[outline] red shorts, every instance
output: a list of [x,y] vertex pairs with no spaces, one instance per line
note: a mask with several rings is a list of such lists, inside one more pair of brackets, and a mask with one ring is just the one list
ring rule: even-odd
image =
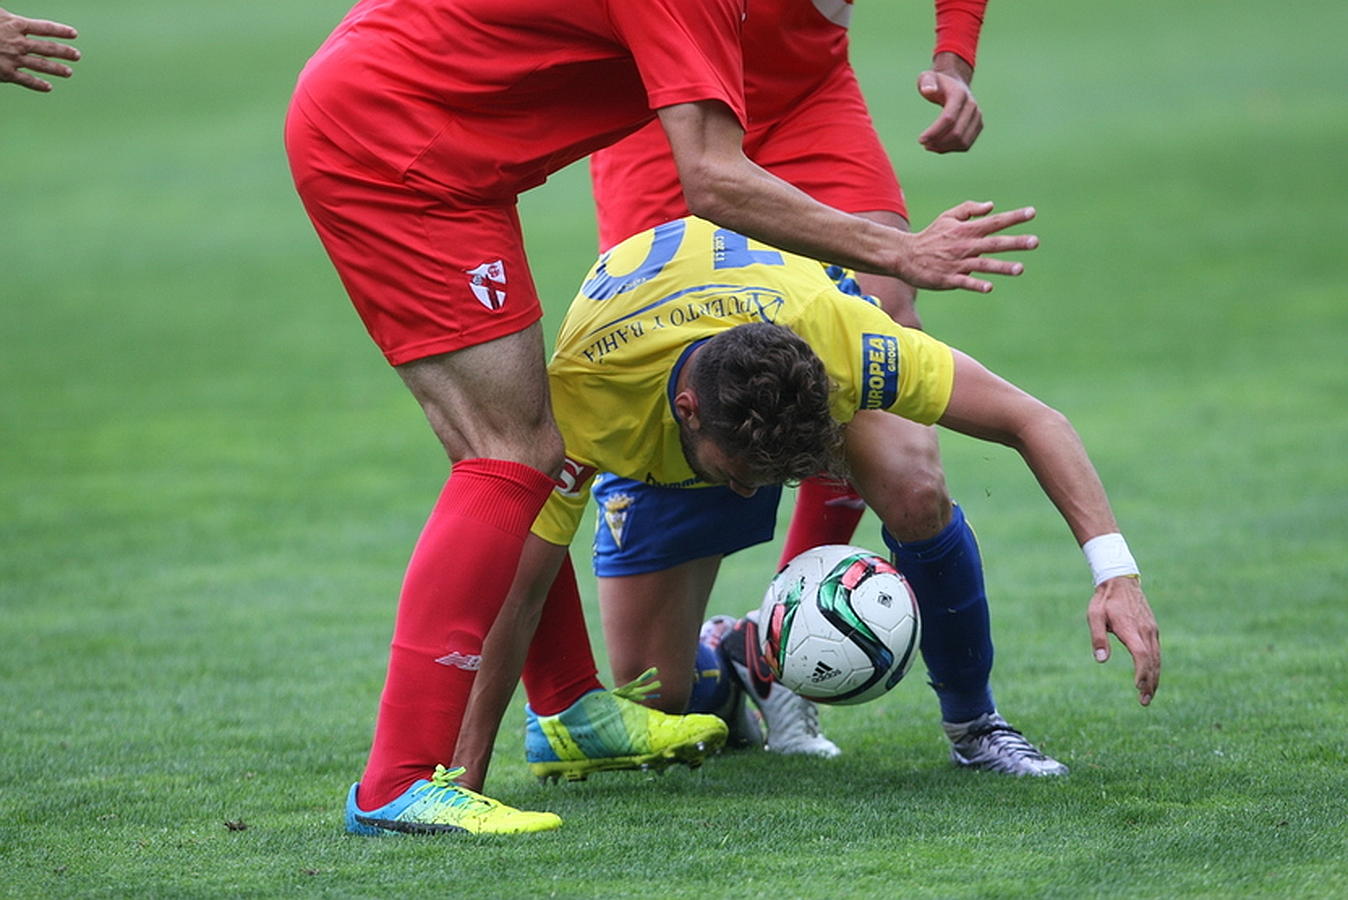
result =
[[408,186],[398,173],[372,159],[360,161],[334,145],[293,105],[286,121],[286,143],[296,190],[364,325],[391,365],[476,345],[523,330],[541,318],[542,311],[527,262],[516,206],[460,207]]
[[[876,131],[851,66],[840,65],[816,89],[770,120],[753,118],[743,144],[747,156],[762,167],[824,203],[846,212],[891,211],[907,218],[903,194],[896,175]],[[591,168],[599,227],[600,247],[606,249],[629,236],[688,213],[667,140],[657,122],[592,157]]]

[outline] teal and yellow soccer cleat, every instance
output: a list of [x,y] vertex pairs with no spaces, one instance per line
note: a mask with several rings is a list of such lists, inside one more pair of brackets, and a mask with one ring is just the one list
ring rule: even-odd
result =
[[526,706],[526,757],[532,772],[541,779],[585,780],[593,772],[627,769],[660,769],[679,762],[694,768],[726,742],[727,725],[715,715],[671,715],[643,706],[638,701],[659,688],[655,669],[649,669],[631,683],[611,691],[591,691],[558,715],[539,716]]
[[559,827],[563,821],[553,813],[518,810],[460,786],[453,780],[463,774],[463,768],[449,770],[438,764],[432,778],[419,780],[401,795],[378,809],[368,812],[360,810],[356,803],[357,785],[351,786],[346,804],[345,823],[347,831],[359,835],[374,836],[398,833],[425,834],[442,833],[513,834],[551,830]]

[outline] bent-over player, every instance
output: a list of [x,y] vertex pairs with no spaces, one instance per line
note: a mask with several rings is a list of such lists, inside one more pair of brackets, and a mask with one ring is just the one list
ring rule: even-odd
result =
[[[1107,660],[1111,632],[1130,650],[1140,702],[1149,705],[1159,682],[1160,658],[1158,629],[1102,485],[1074,429],[1064,416],[999,377],[968,356],[917,330],[903,328],[863,298],[842,292],[819,263],[749,241],[741,235],[694,218],[669,222],[622,243],[600,258],[567,312],[548,372],[555,413],[567,447],[566,475],[533,525],[501,621],[489,636],[457,749],[466,784],[480,786],[501,715],[521,671],[529,698],[526,751],[534,773],[578,778],[594,771],[628,766],[635,752],[622,734],[617,741],[566,710],[580,697],[599,693],[567,548],[582,518],[590,476],[602,469],[656,488],[684,490],[712,501],[729,499],[719,485],[742,502],[721,502],[679,541],[699,541],[713,554],[726,534],[761,531],[773,505],[754,503],[762,488],[844,466],[869,504],[883,512],[904,463],[885,441],[884,421],[892,414],[1012,446],[1020,453],[1086,553],[1096,584],[1086,614],[1095,656]],[[657,632],[671,654],[691,652],[709,584],[689,582],[682,591],[649,600],[652,629],[659,628],[664,605],[685,625]],[[666,675],[685,678],[687,666]]]
[[[848,56],[853,4],[806,0],[753,0],[741,33],[749,126],[744,139],[745,153],[758,164],[827,205],[898,228],[909,228],[905,198]],[[957,762],[1014,774],[1061,774],[1067,768],[1046,757],[996,712],[991,685],[994,650],[980,548],[962,509],[953,503],[941,461],[936,429],[892,415],[883,424],[893,453],[903,454],[902,488],[887,491],[885,540],[916,592],[925,614],[924,661]],[[607,515],[596,536],[594,563],[608,656],[616,681],[628,681],[650,665],[660,665],[666,685],[649,703],[667,712],[684,711],[688,684],[672,677],[689,650],[672,659],[660,655],[664,629],[651,628],[645,596],[692,584],[699,593],[713,580],[721,555],[765,538],[748,532],[710,548],[692,542],[689,504],[714,517],[703,501],[602,473],[595,478],[594,498]],[[668,140],[653,124],[592,155],[591,167],[601,250],[655,225],[689,214]],[[935,36],[930,67],[917,77],[918,92],[941,110],[917,140],[936,153],[969,151],[982,130],[982,114],[971,88],[986,0],[934,0]],[[801,481],[780,556],[781,563],[818,544],[850,543],[865,505],[846,480],[814,476]],[[820,731],[815,705],[784,690],[749,690],[767,730],[766,749],[777,753],[834,756],[840,749]],[[858,272],[858,286],[903,326],[921,328],[914,286],[898,278]],[[698,651],[698,670],[749,675],[737,655],[739,636],[718,643],[727,623],[719,617],[705,626],[707,646]],[[741,690],[731,690],[730,710],[742,713],[737,743],[764,744],[754,711],[740,705]],[[686,633],[692,625],[673,618],[691,613],[688,604],[665,604],[661,623]],[[920,4],[903,15],[918,18]],[[615,526],[627,531],[619,542]]]

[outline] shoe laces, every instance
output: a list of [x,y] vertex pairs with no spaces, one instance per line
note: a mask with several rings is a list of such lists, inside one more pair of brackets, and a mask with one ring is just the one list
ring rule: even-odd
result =
[[438,763],[428,785],[421,791],[425,797],[435,803],[443,803],[451,806],[486,811],[497,807],[499,803],[458,784],[455,780],[465,774],[466,770],[463,766],[449,769]]
[[658,680],[658,670],[655,666],[646,670],[635,679],[625,685],[613,689],[611,693],[618,697],[638,704],[642,703],[647,699],[658,697],[658,692],[663,683]]
[[807,700],[803,702],[802,721],[802,726],[809,737],[816,737],[820,735],[819,720],[819,712],[816,704]]
[[1004,722],[993,722],[973,729],[967,734],[964,740],[989,744],[1005,751],[1024,757],[1035,759],[1046,759],[1046,757],[1014,727]]
[[[790,716],[785,731],[789,733],[803,732],[805,736],[813,738],[820,736],[819,715],[818,707],[814,702],[793,693],[781,685],[774,685],[773,690],[783,692],[779,704],[780,709],[778,722],[783,714]],[[772,741],[770,732],[768,741]]]

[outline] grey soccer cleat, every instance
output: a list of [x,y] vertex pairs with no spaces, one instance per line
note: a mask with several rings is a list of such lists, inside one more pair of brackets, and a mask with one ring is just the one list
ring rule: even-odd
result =
[[1067,766],[1044,754],[1004,720],[997,712],[993,711],[968,722],[960,723],[943,722],[942,727],[951,742],[951,760],[959,766],[1012,775],[1051,776],[1066,775],[1069,771]]
[[811,755],[828,758],[840,755],[840,748],[820,732],[818,709],[813,702],[798,695],[779,684],[754,677],[746,664],[746,629],[741,626],[724,635],[720,643],[721,656],[728,661],[739,685],[757,708],[767,732],[765,749],[770,752],[791,755]]
[[[765,697],[751,692],[750,697],[758,707],[767,729],[766,750],[774,753],[794,755],[810,755],[829,758],[842,754],[840,748],[820,732],[818,708],[815,703],[796,694],[779,684],[772,683]],[[735,663],[736,675],[743,679],[749,678],[747,669]]]

